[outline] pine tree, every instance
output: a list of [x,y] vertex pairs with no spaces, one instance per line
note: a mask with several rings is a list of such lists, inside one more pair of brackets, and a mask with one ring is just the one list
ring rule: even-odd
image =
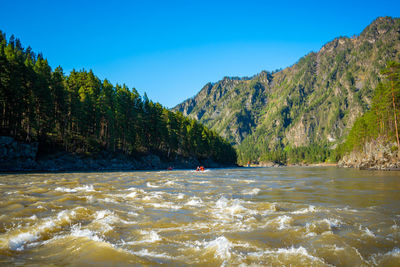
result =
[[390,61],[382,72],[382,73],[390,83],[390,90],[392,98],[393,115],[395,130],[396,138],[398,147],[400,147],[399,135],[397,119],[397,116],[399,105],[397,104],[399,99],[400,89],[400,63]]

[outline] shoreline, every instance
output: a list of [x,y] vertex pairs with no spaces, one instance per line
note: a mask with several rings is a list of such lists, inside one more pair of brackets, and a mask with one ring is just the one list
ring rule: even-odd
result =
[[213,168],[234,167],[238,164],[223,161],[219,162],[211,158],[198,158],[194,156],[185,156],[178,154],[168,155],[168,157],[164,155],[152,152],[143,153],[125,154],[119,151],[115,152],[105,150],[94,153],[78,153],[68,152],[60,149],[51,151],[39,150],[39,143],[25,143],[17,141],[13,138],[4,136],[0,136],[0,173],[28,173],[38,172],[42,173],[47,172],[96,172],[119,171],[150,170],[185,169],[195,169],[199,166],[203,166],[206,168]]
[[[93,163],[97,166],[88,166],[80,161],[73,162],[69,162],[65,164],[55,165],[54,167],[53,162],[34,162],[35,166],[31,167],[11,166],[0,168],[0,174],[31,173],[64,173],[85,172],[89,173],[98,172],[103,172],[148,171],[164,171],[187,170],[196,170],[197,166],[202,166],[206,169],[236,168],[241,167],[237,165],[223,164],[207,161],[208,165],[201,162],[197,164],[174,162],[177,164],[172,164],[173,162],[160,162],[160,165],[156,166],[148,165],[142,161],[129,161],[116,163],[108,162],[110,167],[100,166],[96,163]],[[51,167],[42,167],[51,165]]]

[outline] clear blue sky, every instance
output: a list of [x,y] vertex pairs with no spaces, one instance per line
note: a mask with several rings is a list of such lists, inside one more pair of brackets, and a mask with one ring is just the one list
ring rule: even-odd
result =
[[149,98],[162,104],[167,107],[172,107],[195,94],[208,82],[215,82],[226,76],[251,76],[261,71],[287,67],[309,52],[319,50],[323,44],[339,36],[351,36],[359,33],[378,16],[387,16],[400,17],[400,1],[254,1],[250,0],[242,1],[193,1],[189,0],[175,1],[99,1],[22,1],[0,0],[1,5],[0,20],[0,29],[6,33],[8,37],[12,34],[21,39],[24,47],[30,45],[34,51],[43,53],[53,68],[61,65],[67,74],[73,69],[92,69],[100,79],[108,78],[113,84],[127,84],[130,88],[134,87],[142,94],[147,91]]

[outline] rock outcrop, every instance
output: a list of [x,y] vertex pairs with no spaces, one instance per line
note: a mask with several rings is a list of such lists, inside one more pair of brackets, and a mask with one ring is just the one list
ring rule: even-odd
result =
[[373,170],[400,170],[400,151],[397,147],[397,143],[387,142],[381,138],[376,140],[366,143],[362,151],[354,151],[344,156],[338,163],[338,167],[351,168],[355,168]]
[[6,136],[0,136],[0,170],[15,169],[33,169],[36,165],[36,157],[38,150],[38,143],[25,143],[19,142],[10,137]]

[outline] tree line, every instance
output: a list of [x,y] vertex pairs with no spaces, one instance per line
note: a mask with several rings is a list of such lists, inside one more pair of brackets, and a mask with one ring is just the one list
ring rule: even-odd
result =
[[201,159],[211,159],[223,163],[236,163],[236,153],[233,147],[224,139],[195,120],[186,118],[180,113],[175,113],[148,99],[145,93],[143,98],[134,88],[130,89],[125,85],[112,85],[107,79],[101,80],[90,70],[71,71],[69,75],[65,75],[61,66],[53,70],[41,53],[35,54],[30,47],[23,48],[20,41],[13,36],[7,41],[5,33],[0,32],[0,135],[7,135],[23,141],[55,146],[69,152],[90,153],[104,150],[123,153],[131,155],[153,153],[172,160],[175,156],[194,157]]
[[251,149],[251,147],[246,145],[246,144],[242,146],[238,153],[238,162],[242,164],[246,164],[246,162],[256,163],[261,162],[271,162],[279,164],[307,164],[325,162],[335,162],[340,158],[338,158],[336,150],[329,148],[328,144],[314,144],[316,143],[305,146],[296,147],[288,146],[278,146],[274,149],[270,150],[267,148],[262,149],[258,147],[257,149]]

